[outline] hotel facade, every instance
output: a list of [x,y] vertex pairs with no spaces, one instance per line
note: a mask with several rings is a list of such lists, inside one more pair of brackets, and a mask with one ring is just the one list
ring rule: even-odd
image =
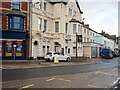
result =
[[77,55],[80,57],[84,56],[83,55],[83,50],[82,39],[79,43],[76,39],[76,32],[78,36],[79,35],[82,35],[81,28],[82,30],[82,22],[81,24],[82,19],[82,15],[83,13],[80,8],[79,4],[76,0],[72,0],[72,3],[70,0],[68,1],[59,1],[59,0],[56,2],[50,1],[44,0],[46,1],[41,0],[43,1],[36,2],[35,0],[31,3],[32,10],[31,8],[31,32],[32,30],[31,37],[31,57],[36,58],[41,58],[45,56],[47,52],[51,51],[52,52],[60,52],[64,54],[65,55],[76,56],[76,40],[77,42]]

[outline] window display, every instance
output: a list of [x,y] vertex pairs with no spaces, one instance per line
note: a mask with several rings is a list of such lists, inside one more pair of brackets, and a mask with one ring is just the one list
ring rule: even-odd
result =
[[16,56],[22,56],[22,43],[21,42],[17,42],[16,45],[17,46],[16,49]]
[[6,41],[6,56],[12,56],[12,42],[8,41],[7,43]]

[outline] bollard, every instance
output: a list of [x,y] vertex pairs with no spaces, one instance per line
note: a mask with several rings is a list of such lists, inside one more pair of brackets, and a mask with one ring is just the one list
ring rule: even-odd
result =
[[57,54],[56,54],[54,58],[54,63],[58,63],[59,62],[59,58]]

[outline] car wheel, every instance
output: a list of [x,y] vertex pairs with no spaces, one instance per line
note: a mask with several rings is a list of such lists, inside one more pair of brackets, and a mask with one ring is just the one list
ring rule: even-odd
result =
[[52,62],[54,62],[54,58],[53,56]]
[[49,59],[45,60],[48,62],[51,60]]
[[65,60],[68,62],[70,62],[70,58],[69,57]]

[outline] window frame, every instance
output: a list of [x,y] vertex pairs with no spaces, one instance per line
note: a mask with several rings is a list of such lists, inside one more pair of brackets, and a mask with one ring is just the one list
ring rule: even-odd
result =
[[[8,17],[8,29],[11,30],[24,30],[24,17],[16,15],[11,15],[9,16]],[[15,28],[14,24],[15,26],[15,23],[14,19],[16,19],[14,17],[19,17],[20,18],[20,22],[19,23],[20,27],[19,28]]]
[[65,26],[65,32],[67,35],[68,31],[68,23],[66,21]]
[[55,31],[56,33],[59,32],[59,22],[57,20],[55,23]]
[[[42,19],[40,17],[38,20],[38,30],[41,31],[42,29]],[[39,24],[39,22],[40,22],[40,23]]]
[[[47,30],[47,20],[44,20],[44,32],[48,31]],[[46,22],[46,23],[45,24],[45,22]]]
[[44,2],[44,11],[48,10],[47,9],[47,4],[48,3]]
[[[73,24],[73,34],[76,34],[76,24]],[[75,30],[74,28],[75,25]]]

